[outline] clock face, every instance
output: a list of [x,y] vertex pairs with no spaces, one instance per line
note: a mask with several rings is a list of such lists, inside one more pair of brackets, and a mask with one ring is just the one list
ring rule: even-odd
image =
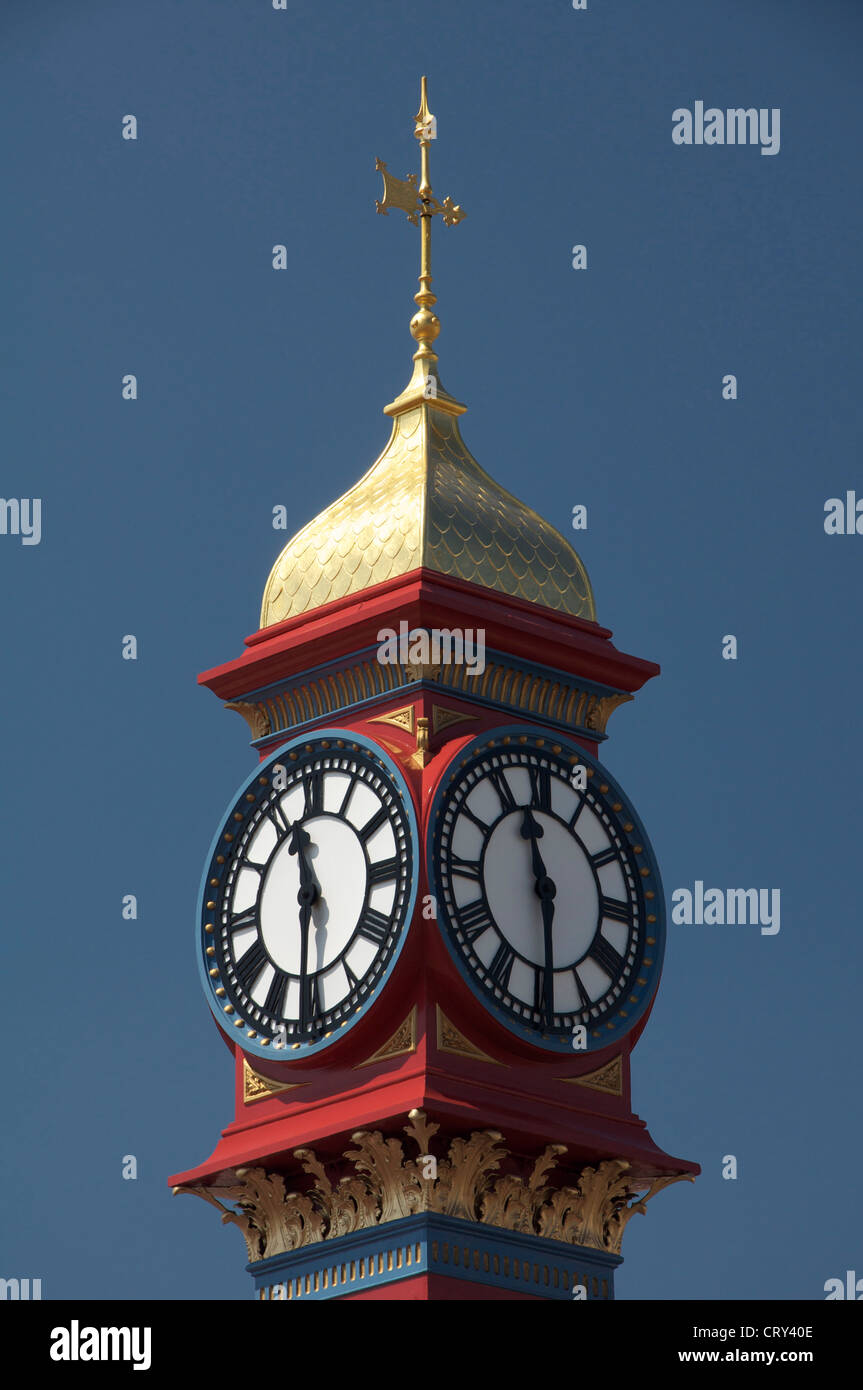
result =
[[264,1057],[284,1052],[292,1059],[337,1039],[374,996],[394,964],[414,902],[415,827],[409,794],[399,772],[366,739],[338,731],[287,745],[258,768],[237,797],[214,843],[202,890],[200,935],[205,993],[222,1027],[235,1029],[242,1049]]
[[437,793],[430,822],[429,854],[437,884],[438,919],[454,959],[474,991],[508,1027],[534,1042],[554,1050],[598,1050],[630,1031],[652,1000],[661,966],[664,934],[661,884],[652,851],[637,818],[609,774],[583,751],[522,728],[479,739],[468,747]]

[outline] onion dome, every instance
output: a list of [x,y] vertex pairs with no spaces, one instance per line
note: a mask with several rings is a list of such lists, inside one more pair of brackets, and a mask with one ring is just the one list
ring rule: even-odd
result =
[[422,568],[594,622],[594,599],[586,569],[570,543],[552,526],[491,478],[470,454],[461,437],[457,418],[467,409],[443,389],[437,371],[438,358],[432,347],[441,327],[432,307],[430,260],[431,220],[440,213],[446,225],[457,225],[466,215],[448,198],[438,203],[428,182],[428,144],[436,135],[436,123],[427,106],[426,79],[414,130],[422,155],[422,181],[395,179],[380,160],[376,164],[384,179],[384,197],[377,211],[402,210],[421,230],[422,270],[410,332],[418,345],[411,382],[384,411],[393,418],[392,435],[377,461],[359,481],[293,537],[276,560],[264,590],[260,622],[262,629]]

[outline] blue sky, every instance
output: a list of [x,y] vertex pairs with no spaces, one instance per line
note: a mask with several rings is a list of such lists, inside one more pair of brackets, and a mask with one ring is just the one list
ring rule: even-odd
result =
[[[685,0],[518,4],[440,0],[426,13],[412,5],[203,0],[59,4],[6,0],[1,19],[4,213],[2,225],[2,496],[42,498],[41,544],[0,535],[3,674],[4,1103],[2,1276],[42,1277],[45,1298],[248,1297],[242,1242],[203,1204],[172,1200],[164,1178],[207,1157],[231,1112],[231,1067],[199,989],[193,943],[196,888],[217,818],[253,764],[244,724],[196,685],[196,672],[239,654],[284,535],[271,529],[272,506],[286,504],[297,529],[366,470],[389,435],[381,409],[408,381],[418,237],[400,218],[375,216],[377,155],[400,177],[416,166],[412,126],[423,71],[438,124],[432,183],[468,211],[457,230],[434,229],[441,379],[469,408],[462,434],[482,466],[566,533],[574,504],[588,505],[589,529],[575,539],[617,646],[660,663],[663,674],[613,717],[601,757],[640,810],[666,884],[781,889],[782,929],[670,925],[665,973],[651,1021],[633,1057],[633,1102],[659,1146],[702,1163],[701,1179],[669,1189],[628,1227],[617,1297],[814,1299],[862,1260],[860,1218],[832,1188],[863,1140],[856,1090],[859,948],[861,536],[825,536],[824,501],[863,488],[859,443],[860,52],[863,16],[852,0]],[[671,112],[696,103],[781,109],[781,148],[674,145]],[[121,920],[124,893],[138,894],[139,921]],[[139,661],[120,660],[125,633],[138,635]],[[121,377],[138,375],[139,400],[121,400]],[[122,1181],[122,1155],[137,1155],[139,1180]],[[138,116],[138,141],[120,139],[124,114]],[[288,246],[288,270],[271,270],[273,244]],[[588,246],[588,270],[572,271],[572,245]],[[723,635],[738,636],[738,661],[721,659]],[[722,400],[724,374],[738,376],[739,399]],[[721,1179],[724,1155],[738,1157],[738,1180]]]

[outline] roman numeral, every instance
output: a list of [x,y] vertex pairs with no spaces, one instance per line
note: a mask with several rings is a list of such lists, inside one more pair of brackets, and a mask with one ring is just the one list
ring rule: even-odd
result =
[[365,843],[370,839],[372,835],[386,823],[388,819],[388,814],[386,808],[382,806],[376,814],[357,832],[361,840]]
[[306,1029],[312,1026],[323,1013],[319,979],[317,975],[307,975],[301,979],[300,1000],[300,1029]]
[[232,932],[249,926],[253,926],[257,927],[257,921],[256,908],[253,907],[232,915],[228,931]]
[[553,1027],[554,1009],[554,974],[552,968],[534,967],[534,1009],[541,1015],[544,1027],[549,1028]]
[[592,958],[609,976],[613,982],[617,980],[623,971],[624,960],[599,932],[588,950],[588,956]]
[[237,977],[246,992],[250,991],[257,977],[261,971],[269,962],[269,957],[261,937],[258,937],[244,954],[240,960],[236,962],[236,971]]
[[287,820],[279,801],[273,801],[266,807],[265,812],[276,832],[277,838],[280,842],[290,833],[291,825]]
[[318,768],[304,771],[303,776],[304,806],[304,816],[313,816],[320,815],[323,810],[324,774],[322,769]]
[[502,815],[509,814],[517,808],[514,797],[504,772],[498,769],[492,769],[488,775],[488,779],[497,794],[501,804]]
[[630,905],[626,902],[606,897],[602,897],[600,901],[601,916],[620,922],[631,923],[631,912]]
[[542,1014],[543,1011],[543,996],[544,976],[542,968],[534,967],[534,1009]]
[[530,764],[528,768],[531,788],[531,807],[547,812],[551,812],[551,772],[546,766]]
[[348,784],[340,807],[337,815],[342,819],[346,818],[347,808],[358,780],[356,777],[352,777]]
[[591,1008],[592,1001],[586,991],[576,968],[574,967],[572,971],[579,997],[582,1010]]
[[504,990],[508,987],[510,975],[515,958],[515,954],[511,947],[503,940],[495,954],[488,969],[492,979]]
[[268,991],[263,1007],[264,1012],[268,1015],[275,1018],[282,1018],[285,999],[285,991],[288,981],[288,975],[277,969]]
[[591,862],[596,870],[603,866],[614,861],[618,858],[617,852],[613,846],[609,846],[608,848],[596,854],[591,856]]
[[458,921],[463,933],[470,943],[486,930],[494,925],[487,906],[481,898],[473,903],[458,909]]
[[540,967],[535,967],[534,980],[534,1009],[542,1015],[544,1027],[551,1027],[553,1022],[554,1008],[554,976],[552,971],[547,971]]
[[368,871],[368,881],[371,886],[393,880],[398,876],[399,868],[399,860],[395,857],[371,864]]
[[366,907],[358,927],[359,934],[379,946],[383,946],[389,936],[391,928],[390,919],[373,909]]
[[568,825],[570,832],[574,832],[578,820],[586,804],[586,798],[582,795],[578,805]]
[[480,862],[462,859],[452,854],[450,860],[450,869],[453,874],[479,882],[481,877]]
[[485,838],[490,828],[489,825],[478,817],[464,804],[461,809],[460,814],[466,816],[480,831]]

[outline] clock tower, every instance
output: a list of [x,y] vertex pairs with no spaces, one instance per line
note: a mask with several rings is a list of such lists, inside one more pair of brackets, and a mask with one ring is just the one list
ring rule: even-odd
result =
[[244,1235],[256,1296],[261,1299],[610,1300],[626,1222],[661,1188],[700,1171],[658,1148],[630,1104],[630,1057],[656,997],[666,938],[660,873],[638,813],[599,756],[609,716],[659,671],[657,665],[620,652],[596,617],[590,581],[577,553],[559,533],[485,473],[462,442],[458,419],[466,410],[439,381],[430,261],[432,220],[454,227],[465,215],[448,197],[439,203],[429,183],[429,148],[437,133],[424,82],[414,133],[421,149],[421,178],[395,179],[379,160],[385,190],[377,211],[401,210],[421,232],[421,271],[411,332],[417,345],[411,382],[388,407],[392,436],[377,461],[355,486],[296,534],[277,559],[264,590],[260,630],[246,638],[243,655],[199,677],[249,728],[258,762],[222,814],[204,866],[196,934],[202,990],[234,1066],[234,1114],[209,1159],[170,1179],[175,1191],[205,1198]]

